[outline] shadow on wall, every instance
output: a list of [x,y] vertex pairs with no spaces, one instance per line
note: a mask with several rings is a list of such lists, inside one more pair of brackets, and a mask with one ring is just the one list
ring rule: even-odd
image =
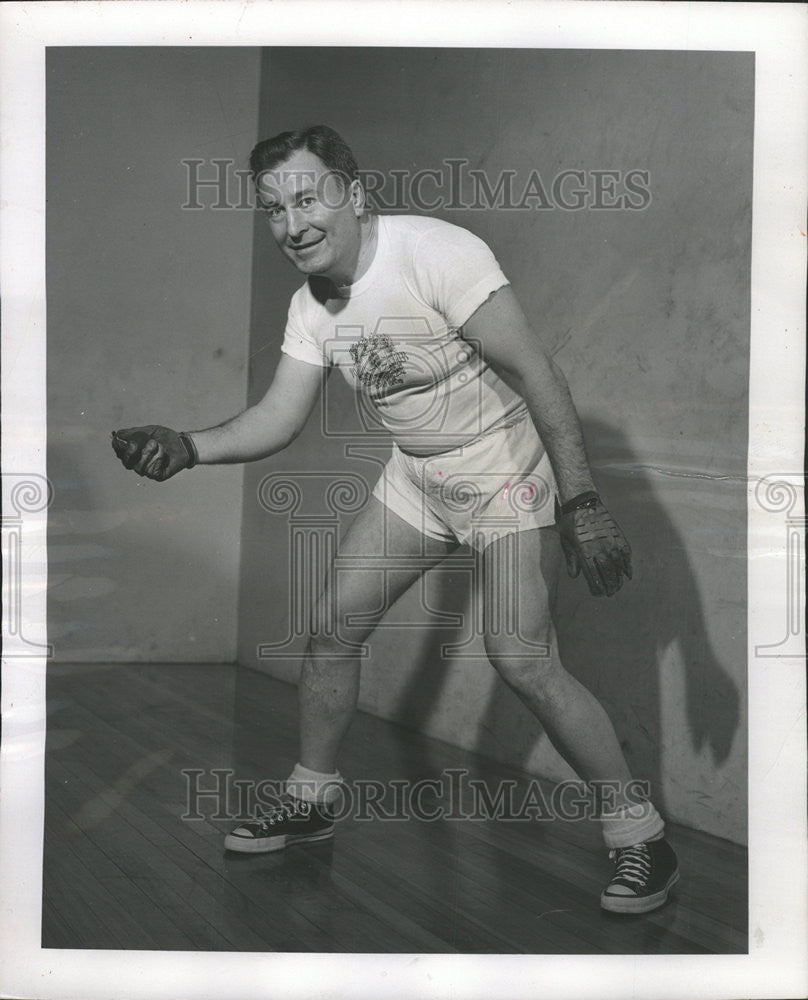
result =
[[[698,755],[708,747],[713,766],[718,768],[727,761],[741,723],[739,687],[713,650],[708,633],[708,616],[726,612],[724,594],[702,594],[689,561],[688,548],[666,510],[674,496],[659,497],[669,485],[656,482],[652,471],[640,467],[625,438],[603,425],[591,423],[585,429],[588,442],[608,441],[621,457],[595,476],[608,503],[633,545],[634,577],[615,598],[591,598],[583,579],[570,580],[563,570],[555,612],[561,658],[566,668],[598,697],[612,720],[634,776],[650,782],[654,799],[665,809],[664,785],[679,756]],[[531,771],[531,756],[545,737],[539,724],[504,683],[496,679],[479,720],[473,750]],[[427,733],[447,678],[446,664],[439,668],[442,644],[457,638],[442,629],[431,634],[393,712],[397,722]],[[715,545],[714,557],[725,560],[725,577],[745,589],[745,500],[741,489],[736,522],[727,537],[740,539],[741,549]],[[468,595],[449,574],[440,574],[441,608],[462,611]],[[668,696],[681,701],[680,710],[664,714],[684,717],[686,731],[671,733],[663,730],[663,699]],[[736,646],[745,664],[745,609],[740,609]],[[692,485],[686,484],[684,502],[695,506]],[[711,511],[702,511],[708,522]]]

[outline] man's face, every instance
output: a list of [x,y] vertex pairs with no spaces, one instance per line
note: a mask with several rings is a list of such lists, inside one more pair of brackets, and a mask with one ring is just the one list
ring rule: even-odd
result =
[[337,284],[350,283],[359,253],[360,239],[359,217],[363,214],[363,199],[358,183],[347,188],[340,177],[329,170],[317,156],[306,150],[296,151],[288,160],[258,177],[258,203],[267,216],[272,234],[282,252],[302,273],[327,276]]

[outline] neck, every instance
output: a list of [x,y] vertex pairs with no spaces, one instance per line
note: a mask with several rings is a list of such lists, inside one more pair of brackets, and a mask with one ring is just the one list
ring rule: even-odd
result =
[[355,265],[350,276],[344,280],[335,280],[335,284],[339,287],[346,287],[362,278],[369,268],[374,258],[378,240],[377,233],[378,226],[375,216],[369,214],[361,217],[360,222],[360,241]]

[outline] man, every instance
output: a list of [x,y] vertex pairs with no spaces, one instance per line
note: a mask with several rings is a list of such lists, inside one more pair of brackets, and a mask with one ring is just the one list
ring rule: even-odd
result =
[[[274,810],[231,831],[225,848],[245,852],[277,850],[291,843],[330,838],[334,828],[332,805],[339,792],[338,751],[355,711],[359,687],[358,649],[390,606],[427,569],[463,542],[475,549],[484,583],[510,566],[502,585],[483,587],[486,653],[499,674],[538,718],[555,746],[584,781],[618,789],[602,816],[604,838],[616,863],[613,878],[600,897],[602,907],[617,912],[644,912],[662,905],[678,878],[676,857],[663,835],[664,823],[650,802],[629,799],[630,773],[611,723],[598,701],[547,652],[555,643],[549,601],[562,549],[572,576],[582,571],[594,595],[614,595],[631,572],[629,545],[595,491],[574,406],[563,375],[542,348],[489,248],[469,232],[434,218],[370,215],[351,150],[332,129],[316,126],[259,142],[250,159],[260,205],[282,254],[308,279],[291,300],[280,362],[268,391],[259,403],[218,427],[183,434],[153,425],[114,433],[113,446],[126,467],[159,482],[192,465],[256,460],[280,451],[299,434],[321,391],[324,374],[336,367],[369,401],[394,438],[393,453],[369,501],[341,541],[316,612],[299,682],[300,758],[286,784],[287,796]],[[419,557],[393,575],[361,572],[354,557],[381,550]],[[492,627],[493,620],[518,622],[517,629]]]

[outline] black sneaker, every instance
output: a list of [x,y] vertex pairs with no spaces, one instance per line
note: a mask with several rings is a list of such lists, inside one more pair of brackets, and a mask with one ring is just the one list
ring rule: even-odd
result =
[[679,879],[679,875],[676,856],[671,846],[663,837],[631,846],[612,850],[609,855],[615,862],[615,870],[611,881],[601,895],[601,908],[617,913],[645,913],[657,908],[666,902],[669,892]]
[[311,803],[287,795],[282,802],[263,815],[240,825],[225,837],[224,849],[240,852],[268,852],[280,850],[295,843],[320,841],[332,837],[334,830],[333,814],[326,805]]

